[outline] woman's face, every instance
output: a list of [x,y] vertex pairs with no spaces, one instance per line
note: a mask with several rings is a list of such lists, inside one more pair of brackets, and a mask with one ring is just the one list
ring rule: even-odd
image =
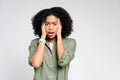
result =
[[45,30],[48,37],[48,38],[52,40],[53,38],[54,40],[57,34],[58,28],[58,18],[56,16],[52,15],[48,16],[47,17],[45,23]]

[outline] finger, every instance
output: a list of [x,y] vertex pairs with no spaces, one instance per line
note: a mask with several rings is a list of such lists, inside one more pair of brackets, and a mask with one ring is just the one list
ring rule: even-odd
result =
[[59,17],[58,19],[58,27],[61,28],[62,28],[62,27]]
[[44,29],[45,24],[43,22],[42,27]]
[[42,29],[46,28],[45,27],[45,23],[42,23]]
[[58,25],[61,25],[60,20],[58,17]]

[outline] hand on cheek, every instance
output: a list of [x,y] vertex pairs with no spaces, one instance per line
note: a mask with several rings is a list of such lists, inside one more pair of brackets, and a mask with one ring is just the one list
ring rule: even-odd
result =
[[58,19],[58,27],[57,36],[61,36],[62,28],[60,21],[60,19]]
[[45,40],[46,36],[45,26],[45,22],[44,24],[43,22],[41,27],[42,33],[41,38],[44,38]]

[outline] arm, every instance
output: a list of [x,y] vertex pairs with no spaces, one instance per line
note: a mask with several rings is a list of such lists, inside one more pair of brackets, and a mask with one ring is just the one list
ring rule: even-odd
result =
[[62,37],[60,35],[57,39],[57,48],[58,60],[61,60],[63,53],[65,49],[63,44]]
[[75,54],[76,45],[76,41],[73,39],[68,38],[68,40],[67,38],[64,42],[64,45],[65,49],[62,55],[60,60],[58,60],[58,65],[61,67],[67,66],[71,61],[73,59],[75,55],[74,52]]
[[[44,50],[45,44],[44,42],[39,42],[39,44],[37,48],[32,56],[30,60],[30,64],[35,68],[39,68],[43,61],[44,54]],[[42,34],[41,38],[44,39],[46,38],[46,35],[44,27],[45,25],[43,23],[42,28]]]
[[62,56],[63,53],[65,49],[63,43],[61,33],[62,28],[59,18],[58,21],[58,26],[57,39],[57,50],[58,60],[61,60]]
[[58,61],[58,65],[62,67],[63,67],[69,64],[72,59],[74,58],[74,54],[76,47],[76,41],[74,39],[70,39],[66,40],[67,41],[63,43],[62,37],[61,34],[62,27],[60,23],[60,21],[58,18],[58,26],[57,39],[57,49]]

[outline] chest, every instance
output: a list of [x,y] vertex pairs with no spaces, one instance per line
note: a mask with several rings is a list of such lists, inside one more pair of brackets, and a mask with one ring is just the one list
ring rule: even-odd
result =
[[57,56],[57,52],[55,44],[54,46],[53,44],[52,48],[51,50],[49,45],[46,45],[44,49],[44,56],[43,63],[47,65],[48,66],[53,65],[55,68],[57,65],[58,59]]

